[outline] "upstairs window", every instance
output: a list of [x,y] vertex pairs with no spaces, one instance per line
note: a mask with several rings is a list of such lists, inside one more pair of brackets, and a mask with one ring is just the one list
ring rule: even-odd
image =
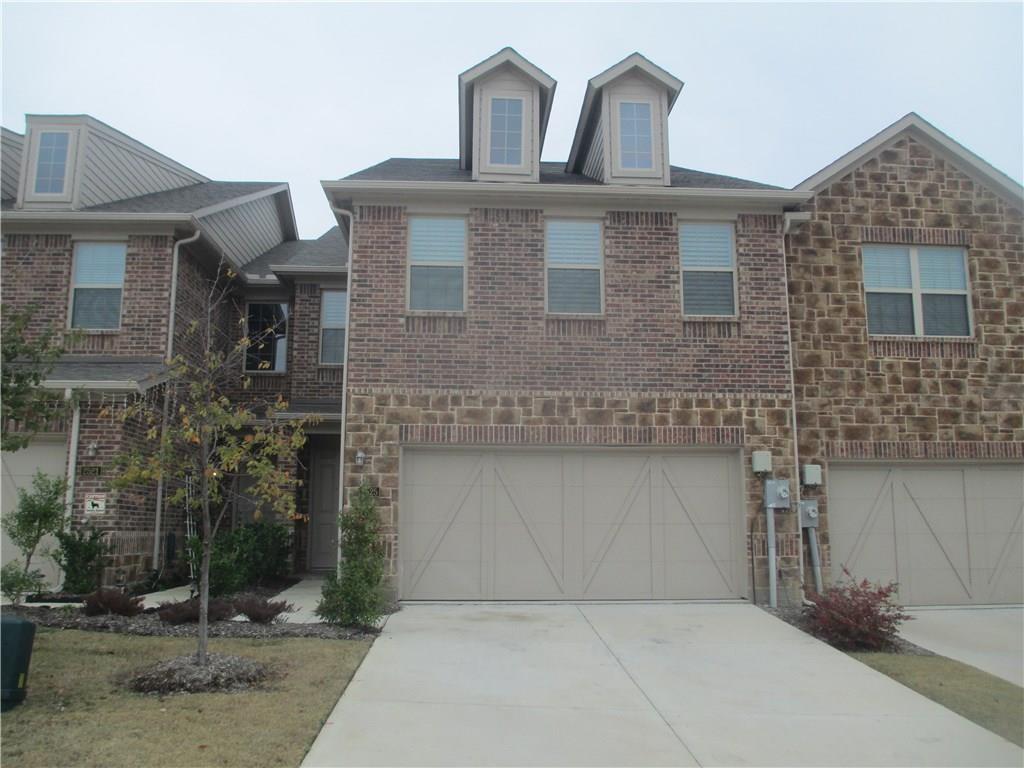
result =
[[273,302],[250,302],[247,306],[247,327],[249,343],[246,353],[245,370],[251,372],[286,372],[288,316],[288,304]]
[[734,226],[730,223],[684,223],[679,226],[679,244],[682,287],[682,309],[684,316],[736,316],[736,271]]
[[603,310],[603,282],[602,235],[600,221],[548,220],[546,229],[547,291],[547,311],[551,313],[582,314],[600,314]]
[[39,135],[39,145],[37,156],[34,189],[35,194],[64,195],[70,140],[70,134],[66,132],[43,131]]
[[414,217],[409,219],[409,286],[408,309],[420,311],[448,311],[461,312],[464,308],[466,245],[466,219],[454,217]]
[[324,290],[321,295],[320,356],[320,363],[327,365],[339,365],[344,363],[344,357],[345,337],[347,324],[347,291],[335,290]]
[[127,246],[123,243],[96,243],[80,242],[75,244],[72,291],[71,328],[86,330],[110,330],[120,328],[121,310]]
[[894,246],[866,245],[862,249],[868,332],[875,335],[970,336],[971,330],[965,252],[959,248],[924,246]]
[[490,120],[490,164],[495,165],[518,166],[522,164],[523,108],[523,100],[518,98],[492,98]]
[[651,103],[647,102],[637,102],[621,101],[619,105],[620,149],[620,161],[622,169],[633,169],[648,170],[653,168]]

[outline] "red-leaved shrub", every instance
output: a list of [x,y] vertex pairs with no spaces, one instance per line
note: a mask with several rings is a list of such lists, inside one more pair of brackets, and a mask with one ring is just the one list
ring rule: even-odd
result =
[[[158,608],[158,615],[161,620],[173,625],[198,622],[200,610],[200,602],[198,598],[193,598],[187,600],[161,603]],[[229,601],[217,598],[210,598],[208,608],[208,621],[213,622],[230,619],[236,614],[233,604]]]
[[296,610],[293,605],[283,600],[273,601],[255,594],[243,594],[233,599],[236,610],[246,616],[250,622],[259,623],[272,623],[281,613],[292,612]]
[[87,616],[114,614],[129,617],[136,616],[144,610],[142,597],[133,597],[115,588],[101,588],[85,596],[84,601],[84,611]]
[[892,598],[898,588],[895,582],[886,585],[872,584],[866,579],[858,582],[844,569],[845,581],[829,588],[823,594],[811,596],[812,605],[806,608],[805,619],[808,632],[841,650],[880,650],[891,646],[898,635],[898,628],[903,621],[911,619]]

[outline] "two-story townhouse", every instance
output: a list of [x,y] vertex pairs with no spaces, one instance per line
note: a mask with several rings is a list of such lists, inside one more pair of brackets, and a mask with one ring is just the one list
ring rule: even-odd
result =
[[[264,329],[272,322],[279,332],[244,366],[255,390],[281,392],[296,413],[330,412],[337,420],[338,404],[322,405],[325,398],[341,399],[338,378],[344,328],[344,247],[334,229],[319,240],[298,241],[289,191],[284,183],[213,181],[89,116],[29,115],[25,135],[3,130],[3,207],[2,300],[5,311],[34,308],[29,334],[73,331],[70,351],[57,362],[43,386],[72,395],[75,405],[65,423],[52,424],[52,433],[37,435],[28,448],[3,455],[3,507],[9,509],[37,469],[69,479],[68,502],[74,526],[87,522],[106,532],[112,552],[104,578],[137,578],[181,549],[183,512],[170,506],[160,484],[114,492],[110,486],[114,457],[130,447],[146,445],[145,430],[119,416],[118,406],[130,398],[159,397],[168,359],[191,352],[188,325],[207,308],[208,281],[222,263],[238,274],[234,292],[250,323]],[[5,539],[4,561],[16,554]],[[238,509],[235,516],[243,519],[250,510]],[[331,431],[327,420],[316,431]]]
[[797,186],[814,194],[800,209],[808,221],[791,229],[787,239],[800,461],[825,466],[822,486],[804,489],[805,498],[819,501],[825,554],[834,580],[842,577],[844,568],[859,577],[898,582],[900,599],[908,604],[1024,602],[1022,527],[1024,496],[1024,253],[1021,186],[915,114],[909,114]]
[[[776,478],[794,478],[793,408],[787,319],[784,212],[810,194],[673,166],[669,162],[668,118],[684,83],[636,53],[590,80],[567,163],[540,162],[556,82],[509,48],[459,76],[460,157],[449,160],[393,159],[322,186],[352,240],[344,484],[349,490],[365,480],[378,489],[397,593],[405,599],[544,599],[765,598],[768,586],[761,480],[750,470],[753,451],[770,451]],[[780,586],[792,600],[798,592],[800,535],[794,511],[778,515]]]

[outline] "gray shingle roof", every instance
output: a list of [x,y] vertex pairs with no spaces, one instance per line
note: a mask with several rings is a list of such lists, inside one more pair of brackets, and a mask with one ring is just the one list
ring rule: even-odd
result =
[[316,239],[283,242],[245,265],[242,270],[245,274],[261,277],[273,276],[270,266],[305,267],[333,267],[344,266],[347,253],[347,245],[339,227],[335,226]]
[[84,381],[102,383],[133,381],[144,389],[159,383],[167,367],[160,357],[141,357],[137,358],[104,356],[64,355],[54,366],[46,378],[47,381]]
[[239,182],[209,181],[169,190],[83,208],[84,212],[155,213],[179,213],[188,214],[204,208],[268,189],[279,185],[284,182]]
[[[362,181],[389,181],[464,182],[472,181],[471,171],[460,168],[458,159],[393,158],[349,175],[343,180]],[[730,189],[780,189],[774,186],[728,176],[671,166],[671,187],[687,188]],[[601,183],[581,174],[565,173],[565,163],[553,162],[541,162],[540,182],[547,184],[576,184],[593,185]]]

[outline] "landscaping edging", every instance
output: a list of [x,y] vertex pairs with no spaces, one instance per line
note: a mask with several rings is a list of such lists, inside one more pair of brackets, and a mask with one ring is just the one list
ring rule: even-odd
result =
[[[86,616],[78,609],[35,607],[19,606],[5,609],[42,627],[116,633],[139,636],[191,637],[197,636],[198,625],[193,623],[172,625],[160,620],[156,613],[146,613],[133,617],[113,615]],[[374,638],[378,631],[340,627],[322,623],[303,623],[275,622],[268,624],[229,620],[209,623],[209,634],[210,638],[294,638],[301,637],[348,640]]]

